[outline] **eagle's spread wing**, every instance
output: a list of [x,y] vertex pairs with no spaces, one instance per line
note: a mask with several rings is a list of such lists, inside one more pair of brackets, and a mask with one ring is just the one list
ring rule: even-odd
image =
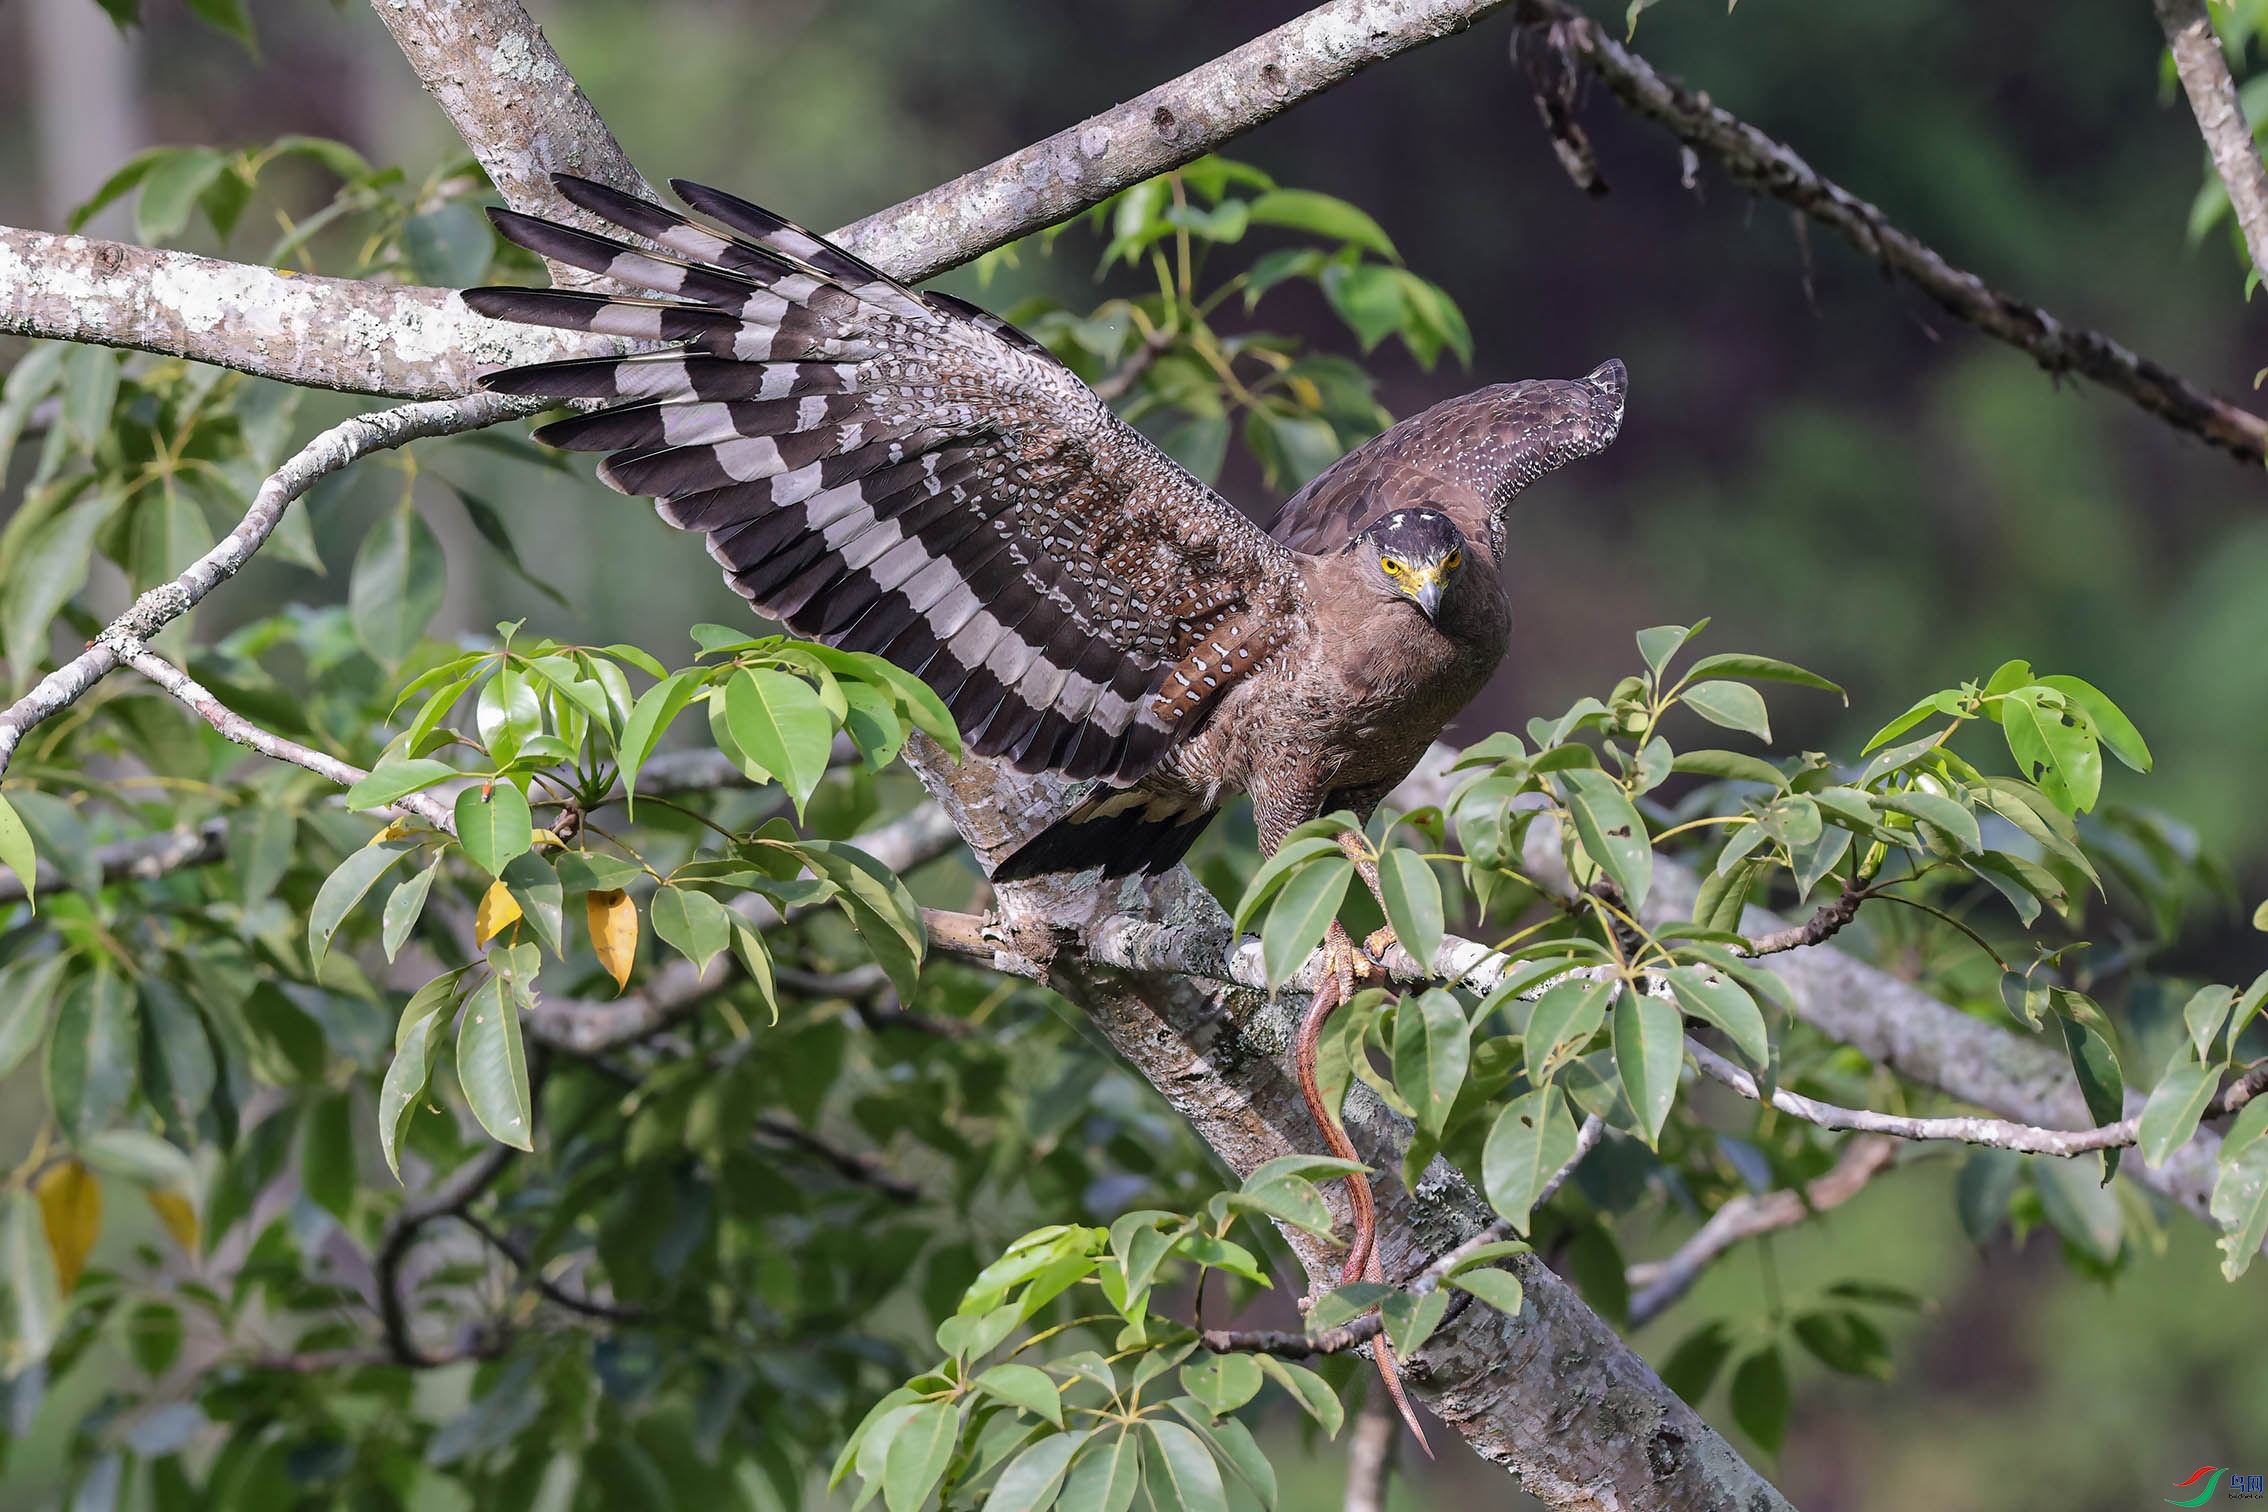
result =
[[1516,495],[1549,471],[1602,450],[1616,438],[1623,412],[1628,377],[1621,361],[1611,359],[1580,380],[1529,380],[1497,385],[1440,403],[1399,423],[1325,470],[1285,504],[1268,528],[1272,538],[1295,551],[1324,556],[1340,550],[1356,535],[1394,508],[1427,505],[1449,515],[1469,540],[1500,560],[1505,542],[1508,507]]
[[545,428],[540,439],[566,448],[610,451],[600,475],[624,493],[654,495],[665,520],[707,535],[709,551],[757,610],[827,644],[880,654],[924,679],[945,700],[973,749],[1029,769],[1131,782],[1196,726],[1219,695],[1282,644],[1306,614],[1293,556],[1115,416],[1077,377],[1015,329],[955,299],[917,294],[835,246],[732,196],[683,182],[672,185],[689,204],[737,232],[721,235],[661,206],[564,175],[556,182],[567,199],[665,250],[657,252],[507,211],[493,213],[503,234],[530,251],[669,298],[530,289],[470,289],[467,305],[495,317],[675,344],[665,352],[552,363],[487,375],[485,386],[510,393],[619,402]]

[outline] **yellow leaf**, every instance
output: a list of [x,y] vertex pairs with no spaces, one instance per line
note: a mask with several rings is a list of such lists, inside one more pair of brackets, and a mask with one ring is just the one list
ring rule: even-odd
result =
[[498,934],[522,918],[522,910],[504,883],[498,879],[484,894],[476,910],[476,943],[484,946]]
[[178,1192],[153,1190],[145,1193],[147,1199],[179,1246],[192,1257],[199,1255],[200,1223],[194,1204]]
[[100,1233],[102,1200],[100,1186],[88,1168],[74,1159],[52,1167],[38,1180],[35,1191],[60,1288],[66,1294],[72,1290]]
[[366,843],[366,848],[399,840],[413,833],[418,827],[406,819],[396,818],[390,822]]
[[616,981],[619,989],[625,986],[631,974],[638,940],[639,926],[636,906],[623,890],[593,890],[586,895],[587,923],[599,963]]

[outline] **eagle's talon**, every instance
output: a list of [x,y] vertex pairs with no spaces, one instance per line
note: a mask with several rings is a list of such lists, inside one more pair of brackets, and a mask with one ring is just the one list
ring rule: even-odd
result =
[[1382,973],[1386,970],[1386,953],[1399,944],[1397,932],[1391,924],[1379,928],[1367,937],[1361,948],[1373,967]]

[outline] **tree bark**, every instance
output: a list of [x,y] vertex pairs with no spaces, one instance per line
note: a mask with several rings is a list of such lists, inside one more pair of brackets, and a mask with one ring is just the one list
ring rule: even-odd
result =
[[2154,9],[2166,37],[2177,72],[2218,175],[2224,185],[2255,269],[2268,271],[2268,174],[2241,106],[2239,94],[2211,22],[2205,0],[2154,0]]

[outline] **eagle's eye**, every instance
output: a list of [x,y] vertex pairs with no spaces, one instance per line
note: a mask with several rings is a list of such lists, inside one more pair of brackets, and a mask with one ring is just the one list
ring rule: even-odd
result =
[[1453,571],[1461,565],[1461,550],[1454,550],[1445,558],[1442,565],[1444,571]]
[[1400,576],[1406,569],[1401,562],[1391,557],[1385,557],[1380,560],[1381,569],[1390,576]]

